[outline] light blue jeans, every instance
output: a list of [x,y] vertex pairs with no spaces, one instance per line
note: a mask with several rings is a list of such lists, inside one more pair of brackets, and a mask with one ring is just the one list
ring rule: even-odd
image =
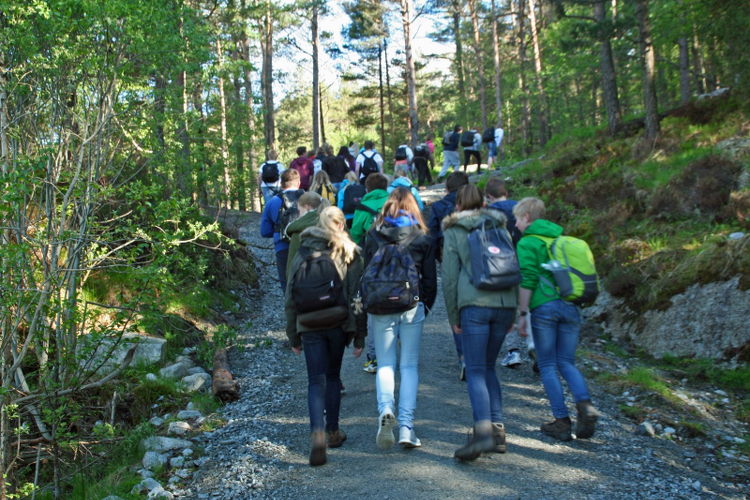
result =
[[537,360],[541,379],[549,400],[554,418],[564,418],[569,416],[564,397],[560,374],[566,380],[575,402],[590,399],[586,381],[575,365],[575,357],[581,322],[579,311],[576,306],[558,299],[543,304],[533,309],[531,318],[532,332],[537,354]]
[[420,342],[425,318],[424,305],[420,302],[416,307],[406,312],[384,315],[368,314],[371,327],[370,332],[373,336],[378,363],[376,378],[376,388],[378,413],[388,410],[394,411],[395,405],[395,376],[398,348],[400,343],[400,357],[398,366],[401,376],[398,407],[398,417],[399,425],[413,427],[414,413],[416,406],[418,383],[418,369]]

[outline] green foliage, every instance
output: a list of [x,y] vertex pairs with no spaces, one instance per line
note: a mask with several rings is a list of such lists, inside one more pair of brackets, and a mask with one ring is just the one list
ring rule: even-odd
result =
[[657,362],[661,368],[668,370],[678,377],[685,377],[695,381],[708,383],[725,389],[750,393],[750,367],[746,366],[729,369],[716,364],[715,360],[678,357],[667,355]]

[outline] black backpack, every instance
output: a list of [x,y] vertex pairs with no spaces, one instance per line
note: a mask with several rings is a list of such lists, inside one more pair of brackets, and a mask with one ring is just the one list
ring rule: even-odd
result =
[[444,146],[450,146],[453,133],[455,133],[451,130],[449,130],[443,135],[442,144]]
[[429,158],[429,150],[426,144],[424,143],[420,143],[422,144],[417,145],[414,152],[414,157],[426,158],[424,159]]
[[267,161],[262,165],[261,172],[261,180],[268,184],[272,184],[277,183],[280,177],[279,168],[279,163],[276,161]]
[[490,128],[485,129],[482,135],[482,140],[485,144],[486,143],[494,142],[495,138],[495,128],[490,127]]
[[281,241],[289,241],[289,238],[286,233],[286,228],[288,225],[299,217],[299,210],[297,204],[299,197],[304,194],[304,190],[300,190],[288,192],[283,192],[278,194],[282,201],[278,214],[276,223],[273,230],[281,235]]
[[503,228],[488,228],[486,219],[481,225],[469,232],[468,239],[471,263],[471,284],[481,290],[499,291],[508,289],[520,283],[521,279],[520,268],[513,245]]
[[364,158],[363,164],[360,171],[361,176],[366,177],[371,174],[379,171],[377,163],[374,158],[377,153],[373,152],[369,158],[363,151],[362,155]]
[[378,236],[375,230],[371,230],[366,236],[375,238],[378,245],[378,249],[365,268],[361,280],[361,292],[364,309],[367,313],[376,314],[389,314],[407,311],[416,306],[419,301],[419,274],[414,261],[408,249],[408,245],[413,241],[418,234],[400,243],[387,242]]
[[310,328],[330,328],[338,326],[348,317],[347,303],[341,278],[328,250],[322,251],[312,251],[304,247],[299,250],[304,259],[295,273],[291,287],[291,295],[299,323],[303,326]]
[[461,146],[465,147],[469,147],[473,146],[475,133],[467,130],[462,133],[460,138],[460,142]]
[[348,184],[344,189],[342,210],[344,214],[353,214],[360,204],[362,199],[366,193],[366,189],[364,185],[360,184]]
[[402,160],[406,160],[408,157],[406,149],[406,146],[400,146],[396,151],[394,156],[395,160],[402,161]]

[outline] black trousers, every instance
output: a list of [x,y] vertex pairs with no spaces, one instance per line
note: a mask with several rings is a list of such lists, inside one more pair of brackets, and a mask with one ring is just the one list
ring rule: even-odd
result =
[[466,170],[467,166],[470,162],[470,157],[472,156],[476,157],[477,171],[478,173],[481,169],[481,155],[480,151],[476,150],[470,150],[464,149],[464,170]]
[[423,158],[415,157],[413,163],[417,173],[418,178],[417,182],[419,186],[427,184],[432,184],[433,181],[431,172],[428,165],[428,160]]

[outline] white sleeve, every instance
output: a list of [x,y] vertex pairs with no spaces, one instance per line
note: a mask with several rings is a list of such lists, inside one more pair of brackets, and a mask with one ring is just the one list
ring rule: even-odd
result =
[[411,148],[407,145],[406,147],[406,151],[407,159],[408,163],[411,164],[413,160],[414,156],[414,154]]
[[364,155],[361,153],[359,153],[356,158],[355,162],[357,166],[361,168],[363,166],[364,162]]
[[384,161],[382,157],[379,153],[375,153],[374,156],[375,162],[377,163],[378,167],[381,171],[382,172],[383,165]]
[[322,166],[322,161],[319,159],[315,159],[313,160],[314,172],[312,173],[316,174],[321,170]]
[[477,132],[475,132],[474,141],[474,149],[478,150],[481,148],[482,142],[482,135]]
[[495,143],[499,148],[501,144],[504,136],[504,131],[503,129],[499,127],[495,129]]

